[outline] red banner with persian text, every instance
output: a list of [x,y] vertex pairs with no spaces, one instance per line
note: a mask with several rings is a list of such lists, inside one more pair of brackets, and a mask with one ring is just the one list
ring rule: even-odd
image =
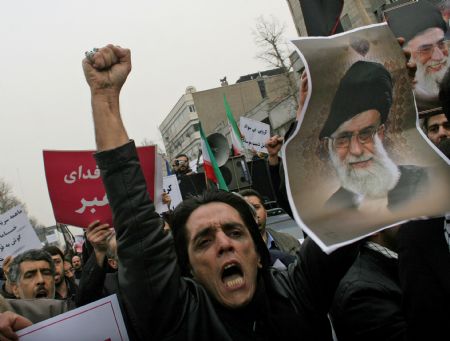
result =
[[[112,214],[101,178],[100,173],[93,156],[94,151],[51,151],[45,150],[43,154],[47,184],[56,222],[85,228],[92,222],[97,219],[112,226]],[[154,200],[156,171],[156,146],[137,147],[138,153],[150,197]]]

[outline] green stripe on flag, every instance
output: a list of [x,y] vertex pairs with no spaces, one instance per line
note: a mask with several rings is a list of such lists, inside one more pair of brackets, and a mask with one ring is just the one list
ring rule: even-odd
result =
[[223,96],[224,100],[224,104],[226,112],[227,117],[230,124],[236,137],[237,137],[237,140],[240,145],[238,146],[240,150],[244,150],[244,146],[242,142],[242,137],[240,131],[234,118],[229,105],[226,98],[226,97],[225,93]]
[[213,168],[218,184],[218,188],[222,190],[229,191],[221,172],[219,167],[213,154],[208,142],[206,138],[202,127],[201,122],[199,122],[200,135],[207,149],[208,156]]

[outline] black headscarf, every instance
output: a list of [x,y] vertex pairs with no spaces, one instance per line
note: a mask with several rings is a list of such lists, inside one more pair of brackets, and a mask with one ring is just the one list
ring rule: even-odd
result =
[[425,0],[422,0],[415,3],[403,6],[390,12],[386,12],[386,18],[390,28],[396,37],[404,37],[406,42],[407,42],[413,38],[418,34],[430,28],[435,28],[433,27],[441,28],[445,33],[447,30],[447,25],[443,19],[441,13],[437,7]]
[[349,120],[360,113],[372,109],[376,110],[380,113],[382,124],[386,121],[392,102],[392,79],[390,74],[382,64],[373,62],[363,61],[358,61],[351,66],[341,80],[331,106],[329,115],[319,135],[320,139],[331,136],[341,124]]

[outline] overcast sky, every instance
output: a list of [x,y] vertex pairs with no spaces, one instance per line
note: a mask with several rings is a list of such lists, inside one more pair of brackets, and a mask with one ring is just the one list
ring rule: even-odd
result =
[[286,25],[285,38],[296,37],[294,25],[285,0],[230,0],[226,1],[206,0],[131,0],[126,2],[115,0],[82,0],[72,1],[50,0],[18,0],[5,3],[0,14],[2,53],[0,65],[0,88],[2,127],[1,140],[0,177],[12,186],[15,195],[26,204],[30,215],[46,226],[55,224],[45,178],[42,156],[43,149],[82,150],[95,148],[89,93],[81,68],[84,51],[111,43],[130,48],[132,52],[133,70],[122,92],[121,110],[129,135],[139,144],[146,138],[162,144],[161,137],[157,128],[189,85],[194,85],[200,91],[220,86],[219,79],[226,75],[230,84],[235,83],[239,76],[267,69],[267,65],[255,58],[257,51],[252,34],[258,16],[268,17],[272,15]]

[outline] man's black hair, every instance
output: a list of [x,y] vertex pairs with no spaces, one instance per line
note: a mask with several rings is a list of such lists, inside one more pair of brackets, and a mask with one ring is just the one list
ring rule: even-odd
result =
[[206,204],[215,202],[224,203],[237,210],[245,225],[248,229],[253,240],[257,251],[261,259],[261,264],[265,267],[270,266],[270,255],[259,231],[258,226],[254,218],[249,204],[242,198],[232,193],[224,191],[207,191],[201,195],[189,198],[176,207],[173,214],[172,226],[172,233],[178,258],[178,262],[183,276],[192,277],[191,272],[188,254],[188,241],[186,223],[193,211]]
[[254,196],[258,198],[260,202],[260,203],[264,205],[264,200],[260,193],[257,191],[253,189],[245,189],[240,191],[239,190],[239,194],[243,196],[243,197],[250,196]]
[[55,275],[55,266],[50,254],[48,252],[41,249],[33,249],[24,252],[14,257],[11,263],[8,275],[9,280],[13,283],[18,283],[21,274],[20,271],[20,263],[27,261],[45,261],[49,264],[52,275]]
[[386,13],[386,18],[390,28],[396,37],[403,37],[407,43],[418,35],[431,28],[438,28],[442,29],[444,33],[447,31],[447,25],[443,19],[442,15],[438,8],[428,1],[422,0],[410,5],[403,6],[398,8],[394,11]]
[[361,113],[371,109],[377,110],[380,114],[381,123],[385,122],[388,116],[393,100],[393,83],[391,74],[382,64],[374,62],[362,61],[357,61],[348,69],[340,81],[332,102],[329,115],[319,135],[319,139],[331,136],[339,127],[343,123],[351,119]]
[[176,154],[175,159],[178,159],[180,157],[185,157],[188,161],[189,159],[189,158],[186,154],[182,153],[181,153],[177,155]]
[[44,247],[43,250],[48,252],[51,256],[54,256],[59,255],[64,262],[64,255],[62,251],[56,246],[50,245],[48,245]]

